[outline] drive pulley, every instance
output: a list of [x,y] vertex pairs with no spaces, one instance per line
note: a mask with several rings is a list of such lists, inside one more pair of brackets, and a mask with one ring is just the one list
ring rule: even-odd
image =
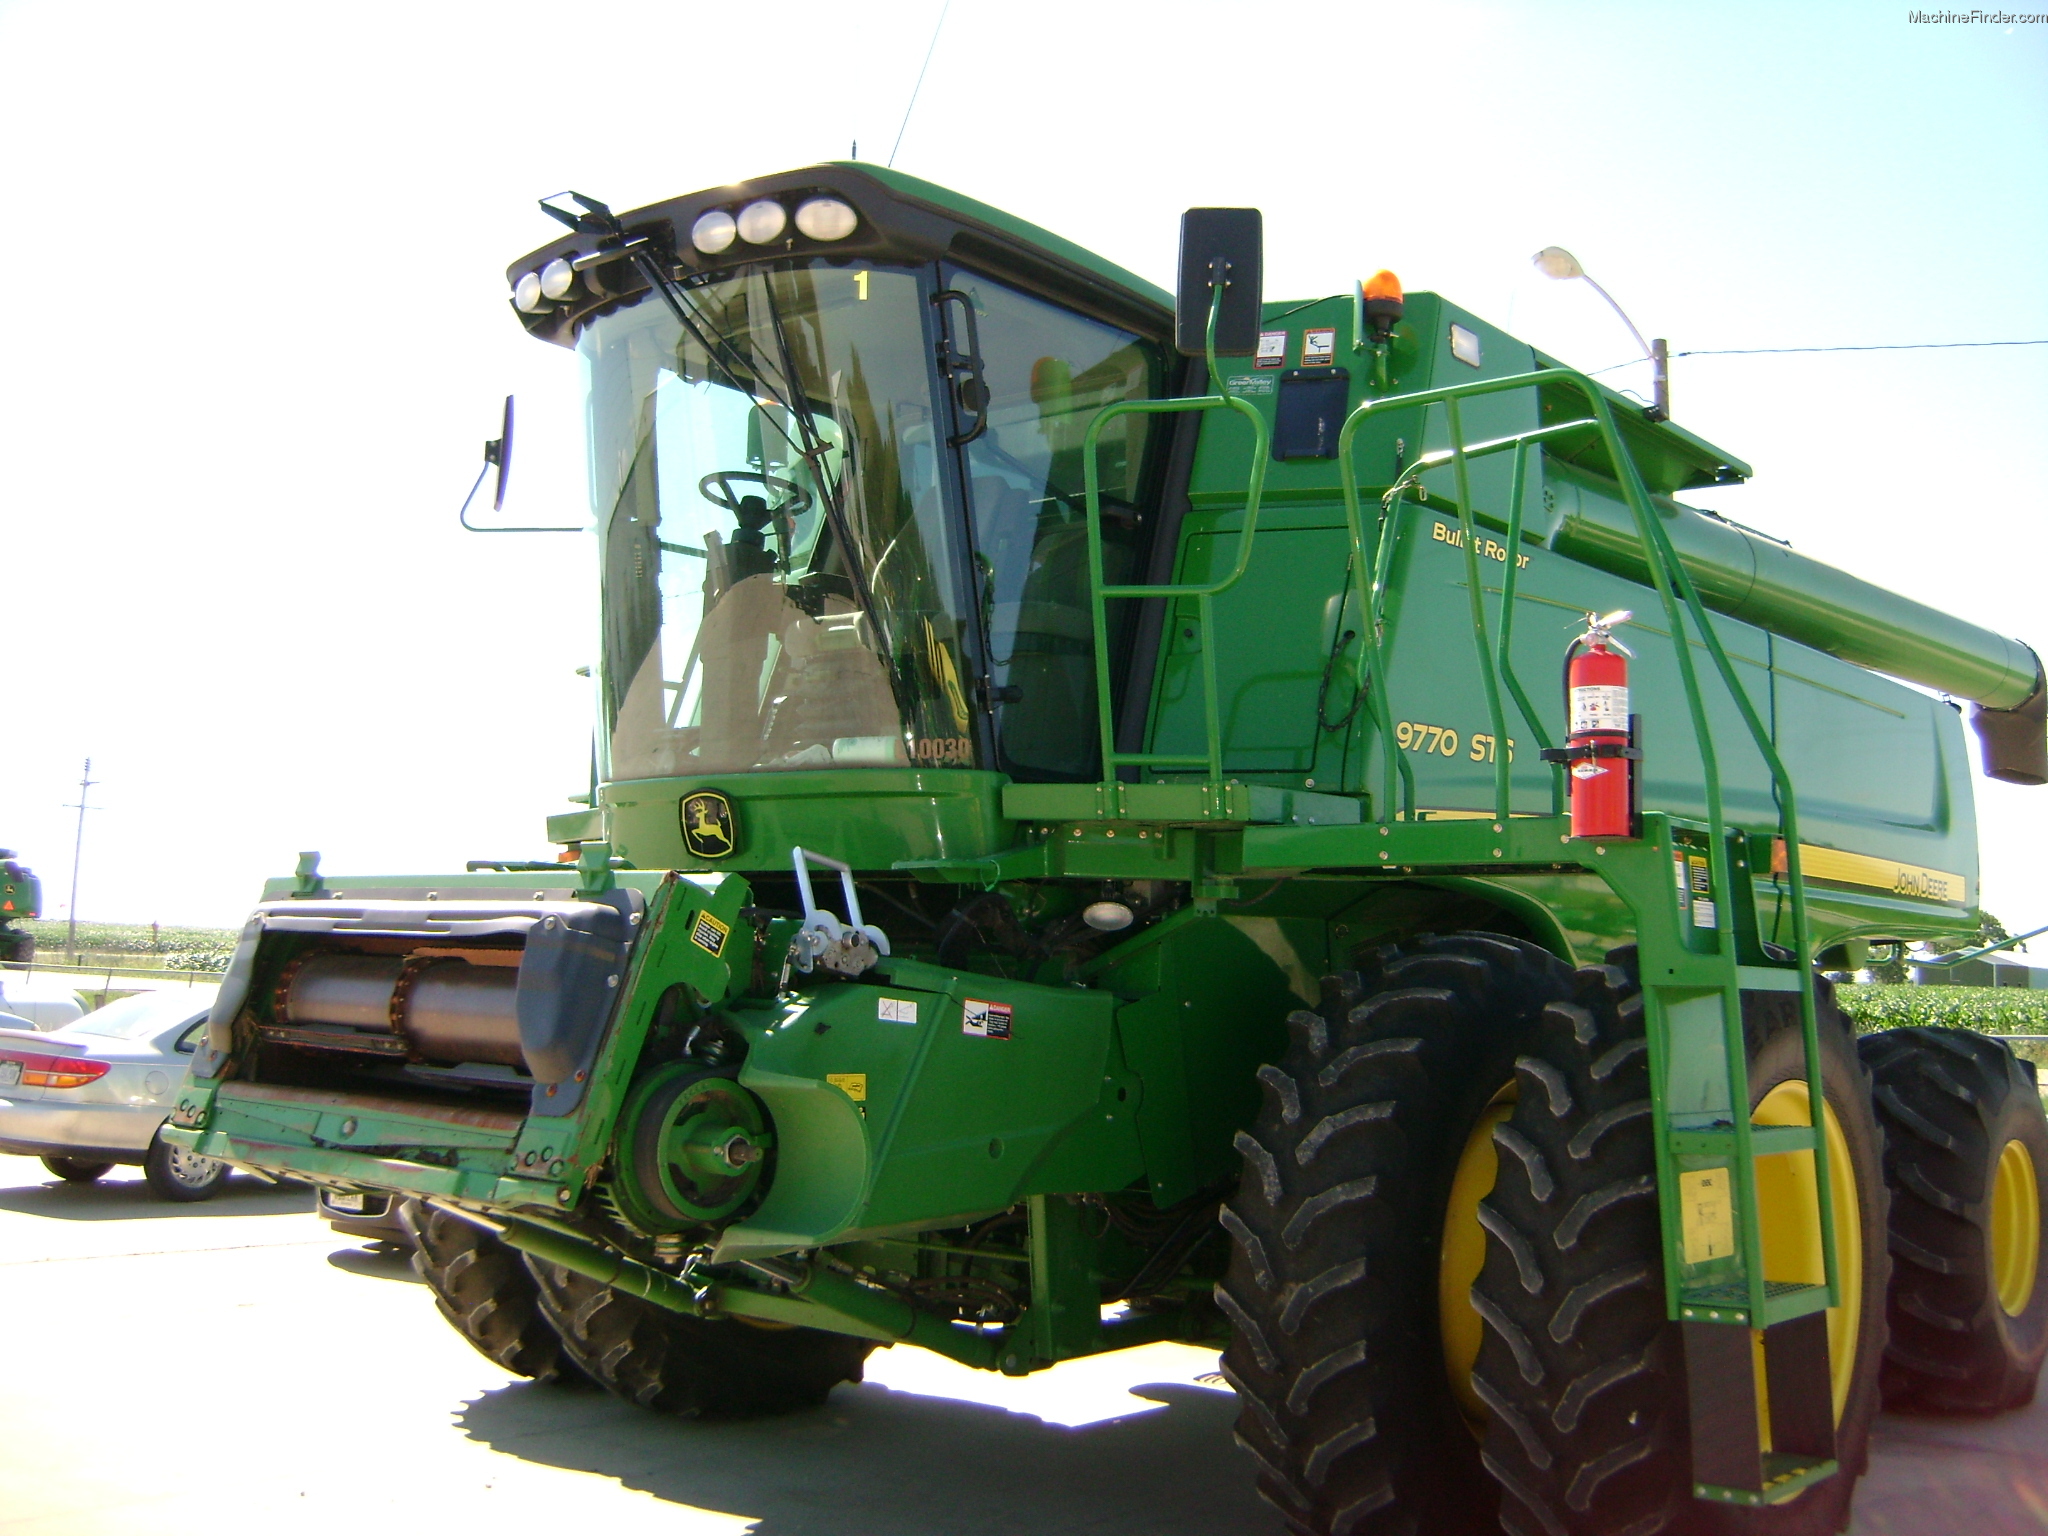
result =
[[622,1216],[632,1225],[648,1232],[666,1232],[728,1220],[742,1211],[760,1191],[775,1138],[760,1100],[735,1080],[732,1068],[714,1069],[694,1063],[671,1063],[646,1076],[630,1092],[620,1118],[611,1191]]

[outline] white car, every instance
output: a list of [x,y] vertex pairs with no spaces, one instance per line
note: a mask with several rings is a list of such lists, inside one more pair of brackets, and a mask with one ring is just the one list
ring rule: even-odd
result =
[[54,1030],[81,1018],[87,1011],[79,993],[58,978],[42,977],[0,969],[0,1012],[28,1020],[34,1028],[43,1031]]
[[49,1171],[72,1183],[92,1183],[118,1164],[141,1164],[150,1190],[161,1198],[179,1202],[209,1199],[227,1177],[228,1165],[168,1145],[159,1137],[205,1029],[217,987],[203,986],[130,996],[47,1033],[25,1028],[0,1028],[0,1152],[40,1157]]

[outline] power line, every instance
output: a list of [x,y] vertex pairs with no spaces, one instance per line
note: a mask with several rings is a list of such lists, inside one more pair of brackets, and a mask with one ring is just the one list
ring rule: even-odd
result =
[[930,63],[945,20],[950,7],[950,0],[944,0],[926,54],[889,156],[885,166],[892,168]]
[[1780,353],[1858,352],[1886,350],[1913,350],[2048,345],[2048,339],[1856,345],[1743,349],[1707,349],[1671,353],[1675,358],[1708,355],[1758,355]]
[[[1920,343],[1738,349],[1699,349],[1669,353],[1672,358],[1704,356],[1797,354],[2000,347],[2048,345],[2048,338],[2036,339]],[[1592,371],[1598,375],[1650,360],[1646,358],[1633,358]]]

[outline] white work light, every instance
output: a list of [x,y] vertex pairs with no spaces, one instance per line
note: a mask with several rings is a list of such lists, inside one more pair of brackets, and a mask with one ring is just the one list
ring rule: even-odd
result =
[[700,253],[714,255],[724,252],[733,244],[737,231],[733,216],[721,209],[713,209],[701,215],[694,223],[691,233],[692,244]]
[[525,313],[536,313],[544,307],[541,278],[538,273],[528,272],[520,276],[515,282],[513,288],[513,301],[516,308]]
[[740,238],[751,244],[763,245],[773,242],[782,235],[788,221],[788,215],[780,203],[770,199],[763,199],[745,206],[738,215],[737,228]]
[[570,261],[562,258],[557,258],[546,265],[539,274],[540,292],[549,300],[559,300],[565,297],[574,285],[576,273]]
[[858,224],[858,216],[850,205],[836,198],[816,197],[801,204],[795,214],[795,223],[799,231],[808,238],[821,241],[838,241],[853,233]]

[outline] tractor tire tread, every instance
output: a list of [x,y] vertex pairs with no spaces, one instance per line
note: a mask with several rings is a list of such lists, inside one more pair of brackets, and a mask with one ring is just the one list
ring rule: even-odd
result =
[[1320,1008],[1292,1014],[1285,1056],[1257,1074],[1265,1092],[1256,1120],[1236,1138],[1244,1173],[1220,1220],[1234,1242],[1229,1268],[1213,1296],[1234,1329],[1222,1371],[1241,1401],[1235,1438],[1253,1455],[1261,1497],[1303,1536],[1406,1536],[1422,1531],[1460,1533],[1493,1529],[1494,1500],[1447,1384],[1437,1339],[1435,1249],[1442,1212],[1428,1204],[1443,1156],[1455,1163],[1464,1143],[1447,1128],[1460,1095],[1472,1092],[1474,1061],[1459,1047],[1490,1028],[1511,1039],[1566,989],[1569,971],[1536,946],[1483,934],[1430,936],[1356,956],[1358,969],[1324,979]]
[[415,1201],[405,1201],[399,1216],[413,1240],[412,1268],[429,1289],[443,1318],[482,1355],[507,1370],[540,1383],[575,1383],[582,1375],[563,1354],[558,1336],[538,1310],[537,1289],[516,1252],[495,1235],[444,1210]]
[[[1606,964],[1576,971],[1571,1000],[1547,1008],[1533,1047],[1517,1064],[1521,1090],[1513,1112],[1495,1130],[1500,1172],[1487,1201],[1488,1252],[1473,1297],[1486,1326],[1475,1376],[1492,1408],[1483,1459],[1503,1490],[1502,1528],[1544,1536],[1647,1536],[1654,1532],[1759,1532],[1779,1536],[1836,1531],[1845,1518],[1861,1453],[1855,1432],[1848,1434],[1839,1486],[1763,1512],[1697,1503],[1691,1497],[1691,1454],[1682,1342],[1666,1314],[1655,1166],[1645,1019],[1632,950],[1621,950]],[[1745,1036],[1752,1055],[1785,1027],[1784,1017],[1745,1007]],[[1823,988],[1823,1028],[1838,1037],[1828,1048],[1855,1062]],[[1866,1337],[1863,1395],[1875,1406],[1876,1347]],[[1880,1244],[1865,1266],[1882,1279],[1885,1259]],[[1844,1100],[1853,1107],[1863,1087],[1850,1084]],[[1865,1219],[1870,1241],[1882,1229]]]
[[838,1383],[862,1381],[864,1359],[876,1346],[873,1341],[801,1327],[765,1328],[730,1319],[708,1320],[677,1313],[556,1265],[528,1257],[527,1268],[537,1285],[539,1309],[559,1334],[566,1354],[594,1381],[622,1399],[650,1411],[690,1418],[741,1419],[784,1414],[819,1406]]
[[1890,1248],[1901,1262],[1890,1294],[1886,1405],[1935,1413],[1986,1414],[2030,1403],[2048,1346],[2048,1262],[2040,1265],[2032,1296],[2016,1317],[1999,1305],[1992,1267],[1992,1182],[2002,1149],[2016,1139],[2029,1148],[2039,1174],[2048,1174],[2048,1133],[2034,1076],[2005,1043],[1968,1030],[1915,1026],[1877,1032],[1859,1041],[1859,1052],[1876,1080],[1875,1102],[1887,1136],[1886,1173],[1892,1192]]

